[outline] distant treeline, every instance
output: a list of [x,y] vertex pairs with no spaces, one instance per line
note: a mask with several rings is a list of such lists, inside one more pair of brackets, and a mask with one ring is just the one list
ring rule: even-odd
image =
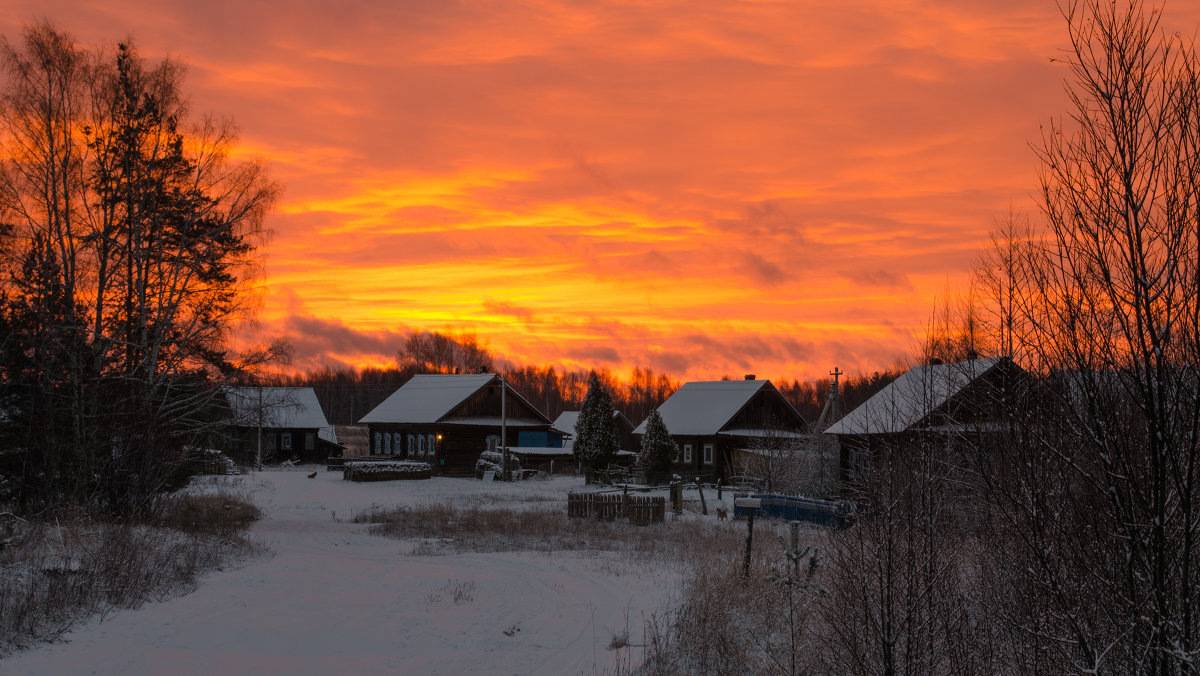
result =
[[[498,357],[469,334],[454,336],[429,331],[412,334],[398,353],[396,367],[326,370],[281,377],[278,384],[313,387],[330,423],[335,425],[354,424],[415,374],[499,372],[513,389],[554,420],[561,412],[579,410],[587,390],[589,371],[525,365],[503,366],[508,361]],[[646,367],[634,369],[630,377],[624,378],[607,369],[596,369],[597,375],[610,391],[615,407],[636,425],[680,387],[680,381]],[[816,422],[828,397],[832,381],[826,378],[811,382],[779,380],[772,382],[807,421]],[[841,380],[841,401],[843,413],[852,409],[897,377],[898,372],[887,371]]]

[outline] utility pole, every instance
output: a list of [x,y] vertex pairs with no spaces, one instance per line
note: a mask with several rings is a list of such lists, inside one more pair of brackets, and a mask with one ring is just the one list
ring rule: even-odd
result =
[[506,432],[506,384],[502,375],[498,375],[501,385],[501,442],[503,458],[503,465],[502,470],[504,481],[511,481],[512,477]]
[[258,407],[257,405],[257,432],[256,470],[262,470],[262,442],[263,410],[262,387],[260,384],[257,388]]

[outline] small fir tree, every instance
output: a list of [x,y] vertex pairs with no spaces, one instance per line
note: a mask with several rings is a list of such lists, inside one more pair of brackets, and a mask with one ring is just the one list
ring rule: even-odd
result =
[[654,410],[648,416],[639,459],[639,463],[645,472],[650,483],[659,483],[669,476],[677,447],[658,411]]
[[589,387],[580,411],[575,428],[575,440],[573,451],[576,458],[586,470],[594,470],[606,467],[618,449],[618,440],[611,397],[606,388],[601,384],[596,373],[592,372],[590,376]]

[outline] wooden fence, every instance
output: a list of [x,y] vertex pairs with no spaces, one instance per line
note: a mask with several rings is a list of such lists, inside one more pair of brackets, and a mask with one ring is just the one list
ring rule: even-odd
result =
[[572,518],[591,518],[607,521],[611,521],[621,518],[628,518],[633,525],[643,525],[665,521],[665,497],[635,496],[616,494],[586,493],[568,493],[568,516]]

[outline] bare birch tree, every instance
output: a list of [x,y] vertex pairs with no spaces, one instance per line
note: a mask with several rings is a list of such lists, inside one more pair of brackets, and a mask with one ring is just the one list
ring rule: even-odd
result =
[[1061,7],[1068,28],[1069,114],[1046,127],[1039,149],[1044,233],[1007,233],[999,239],[989,267],[995,288],[1003,288],[995,316],[1001,336],[1046,386],[1013,412],[1005,462],[986,474],[996,529],[991,540],[1009,545],[992,579],[998,581],[996,605],[1008,614],[1012,654],[1031,668],[1064,667],[1091,673],[1193,673],[1200,649],[1197,625],[1197,464],[1200,442],[1200,85],[1193,42],[1160,29],[1161,10],[1139,2],[1070,1]]

